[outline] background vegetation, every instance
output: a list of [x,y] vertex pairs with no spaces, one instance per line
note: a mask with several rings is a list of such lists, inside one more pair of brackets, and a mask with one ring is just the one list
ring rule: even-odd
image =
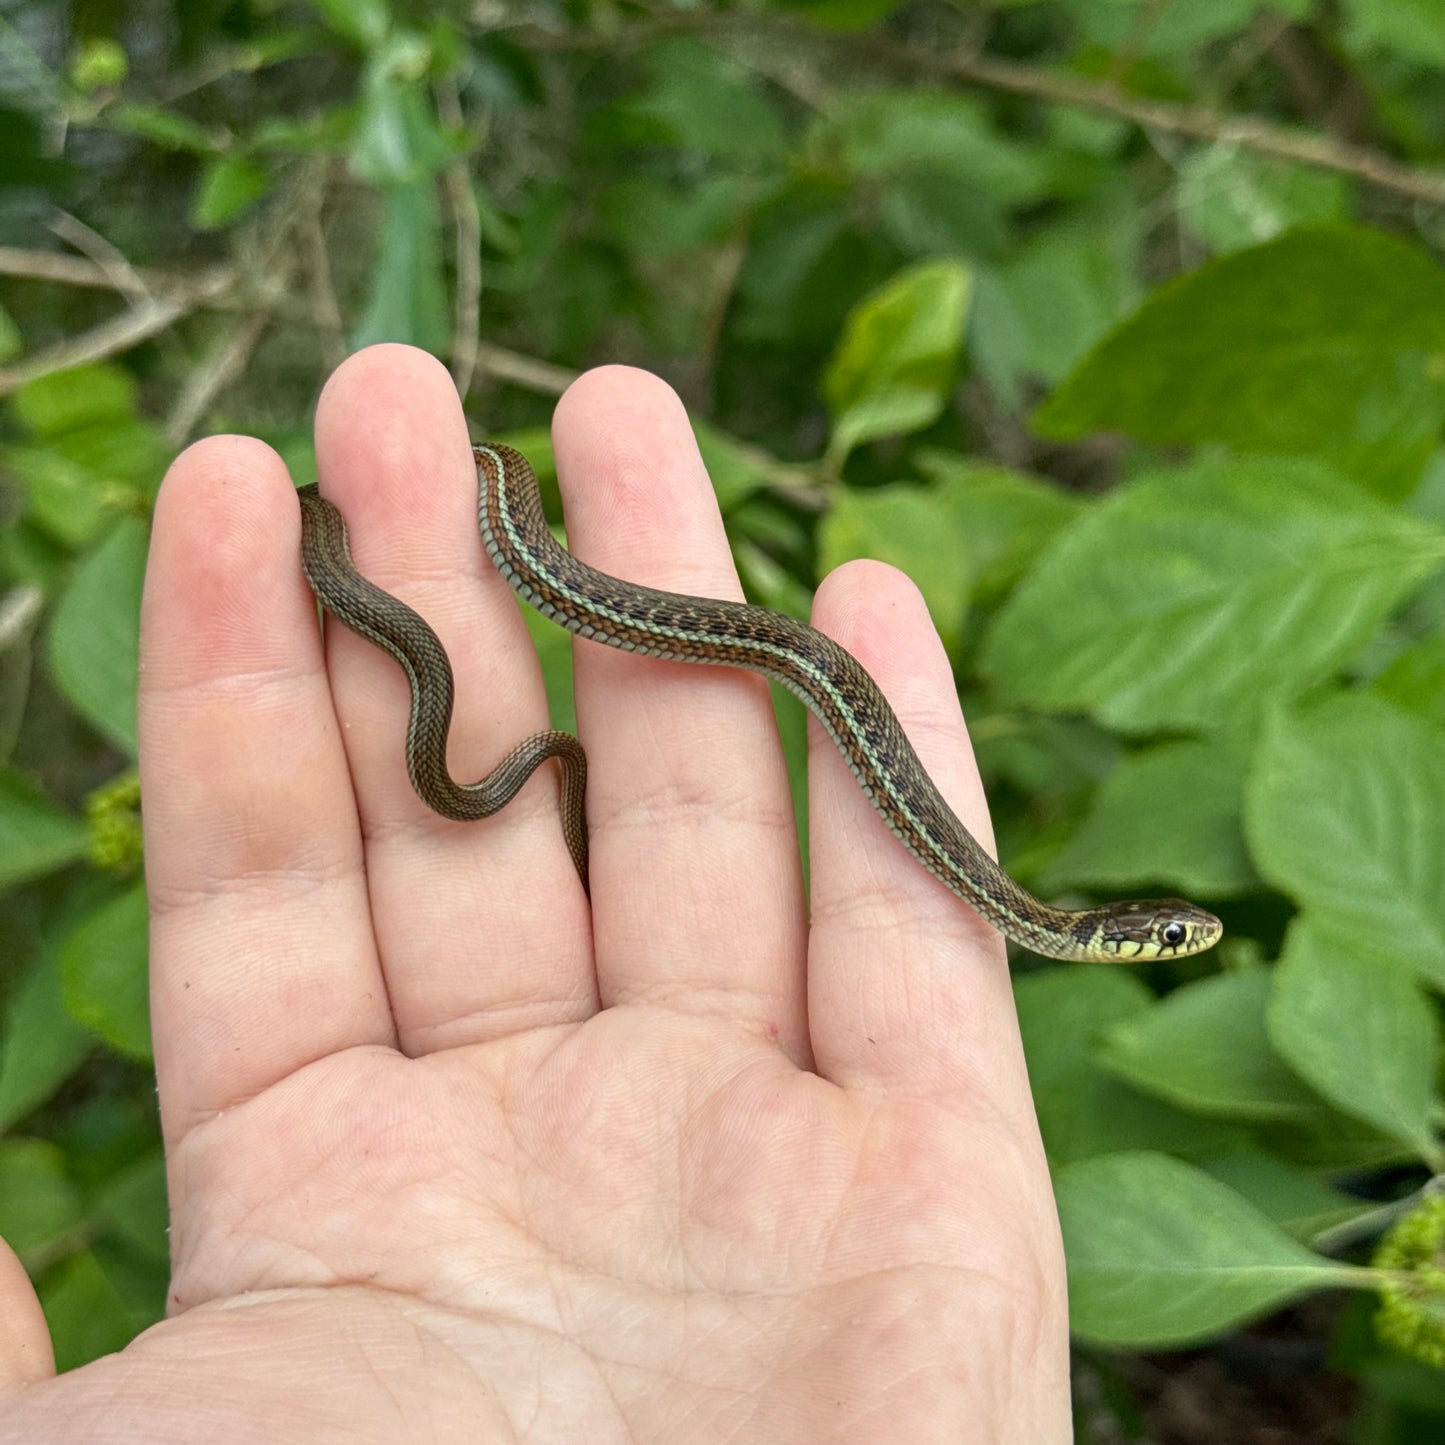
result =
[[[166,1281],[163,1183],[148,1057],[134,717],[136,616],[150,504],[166,461],[189,437],[222,427],[263,434],[309,479],[309,410],[323,376],[349,348],[387,337],[445,355],[480,434],[516,440],[546,471],[550,405],[576,367],[625,358],[661,371],[690,404],[751,596],[803,616],[821,572],[855,554],[886,557],[919,580],[954,660],[1008,867],[1037,891],[1073,901],[1132,891],[1181,891],[1223,914],[1229,937],[1216,954],[1134,972],[1018,960],[1017,997],[1069,1249],[1080,1440],[1429,1442],[1445,1427],[1445,1205],[1440,1198],[1439,995],[1445,987],[1445,182],[1445,9],[1426,0],[918,0],[389,4],[388,0],[2,1],[0,8],[0,1022],[0,1228],[34,1272],[66,1367],[118,1346],[161,1313]],[[539,623],[559,726],[569,723],[566,639]],[[800,766],[801,715],[783,698],[779,718]]]

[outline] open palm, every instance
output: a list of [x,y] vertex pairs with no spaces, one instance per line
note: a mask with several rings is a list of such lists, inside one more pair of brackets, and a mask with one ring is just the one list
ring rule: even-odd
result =
[[[811,920],[767,688],[753,677],[575,647],[578,724],[591,761],[592,899],[589,909],[564,847],[548,769],[496,820],[461,826],[431,816],[409,790],[401,754],[407,684],[385,655],[337,627],[322,644],[297,563],[299,517],[281,461],[259,442],[217,437],[179,459],[160,497],[146,598],[142,718],[156,1045],[173,1214],[172,1316],[123,1352],[61,1379],[48,1378],[38,1314],[10,1259],[0,1284],[0,1438],[94,1440],[194,1441],[205,1422],[224,1420],[226,1441],[1066,1441],[1069,1437],[1063,1269],[999,940],[892,840],[820,731],[811,755]],[[351,358],[327,387],[317,419],[321,487],[347,514],[358,567],[431,620],[459,671],[451,771],[474,778],[547,715],[525,621],[480,549],[465,423],[445,373],[421,353],[383,346]],[[559,405],[554,433],[572,548],[604,571],[700,596],[738,596],[725,536],[684,415],[667,388],[638,372],[607,368],[578,381]],[[984,809],[944,655],[907,580],[874,564],[853,564],[824,584],[814,618],[873,671],[959,815],[986,837]]]

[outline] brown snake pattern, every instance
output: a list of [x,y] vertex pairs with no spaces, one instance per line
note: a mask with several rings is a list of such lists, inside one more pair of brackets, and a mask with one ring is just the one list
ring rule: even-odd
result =
[[[518,596],[577,636],[645,656],[750,670],[793,691],[817,717],[883,821],[928,870],[996,927],[1025,947],[1055,958],[1116,961],[1191,954],[1213,946],[1222,929],[1214,916],[1180,899],[1120,902],[1079,911],[1060,910],[1036,898],[1004,872],[976,841],[939,793],[877,685],[852,655],[815,629],[786,615],[748,604],[669,593],[621,581],[584,564],[557,542],[546,521],[535,477],[523,456],[505,445],[476,446],[479,527],[488,555]],[[543,731],[519,743],[486,778],[474,784],[456,784],[446,768],[446,745],[454,695],[450,663],[436,635],[416,613],[360,576],[352,563],[341,514],[312,487],[302,489],[302,568],[324,608],[397,659],[407,673],[413,698],[405,748],[409,775],[419,797],[444,817],[465,819],[489,816],[510,801],[537,765],[554,756],[561,762],[563,831],[583,885],[587,882],[586,761],[580,743],[565,732]]]

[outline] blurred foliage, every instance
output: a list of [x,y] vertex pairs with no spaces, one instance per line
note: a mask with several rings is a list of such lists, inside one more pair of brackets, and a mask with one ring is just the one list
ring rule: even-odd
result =
[[[1123,1351],[1214,1341],[1309,1291],[1341,1287],[1385,1296],[1383,1331],[1346,1307],[1319,1355],[1355,1383],[1351,1440],[1378,1445],[1438,1440],[1445,1422],[1439,1222],[1439,993],[1445,986],[1445,185],[1445,8],[1417,0],[1017,0],[475,3],[9,0],[0,12],[0,759],[0,1229],[36,1276],[65,1366],[118,1346],[160,1313],[166,1286],[164,1186],[149,1072],[134,765],[137,613],[150,505],[169,455],[202,430],[251,430],[310,478],[309,405],[330,366],[369,340],[408,340],[447,357],[480,434],[507,435],[547,470],[549,409],[576,368],[622,358],[660,371],[689,403],[752,598],[804,616],[820,573],[851,555],[883,556],[918,580],[957,669],[1006,864],[1025,883],[1070,904],[1121,891],[1180,890],[1224,915],[1228,939],[1215,955],[1132,973],[1021,960],[1016,995],[1069,1250],[1083,1440],[1140,1438],[1142,1376]],[[569,723],[566,639],[537,623],[559,726]],[[800,777],[801,715],[780,699],[782,732]]]

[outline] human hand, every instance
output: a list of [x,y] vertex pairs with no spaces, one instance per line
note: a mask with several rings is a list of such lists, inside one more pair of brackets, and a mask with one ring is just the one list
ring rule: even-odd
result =
[[[229,1441],[935,1441],[1043,1445],[1070,1439],[1063,1256],[1019,1042],[1001,940],[893,840],[816,724],[811,755],[811,923],[768,691],[758,678],[575,646],[578,725],[590,757],[591,909],[564,847],[550,768],[495,820],[459,825],[436,818],[412,794],[402,761],[407,683],[385,655],[337,626],[322,644],[297,561],[299,514],[281,461],[262,444],[234,436],[200,443],[177,460],[158,501],[144,613],[142,732],[156,1053],[172,1208],[172,1315],[119,1354],[52,1379],[38,1306],[12,1255],[0,1260],[0,1441],[188,1441],[222,1421]],[[359,569],[429,618],[459,673],[451,771],[471,779],[547,718],[540,676],[521,615],[479,546],[467,429],[445,371],[419,352],[380,346],[349,359],[328,385],[316,418],[321,486],[346,514]],[[615,367],[584,376],[559,403],[554,432],[572,549],[618,577],[698,595],[739,596],[722,525],[681,406],[654,378]],[[890,568],[858,562],[820,588],[814,622],[856,653],[892,700],[931,774],[974,833],[987,839],[985,808],[945,657],[915,589]]]

